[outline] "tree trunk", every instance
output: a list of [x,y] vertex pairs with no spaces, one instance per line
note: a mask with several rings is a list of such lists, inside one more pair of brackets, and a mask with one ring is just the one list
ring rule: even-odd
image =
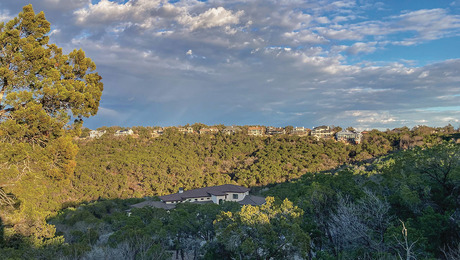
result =
[[7,84],[8,84],[8,82],[7,78],[4,78],[3,80],[3,84],[0,91],[0,121],[1,119],[6,112],[6,110],[5,110],[3,105],[2,104],[3,97],[5,93]]
[[7,78],[4,78],[3,80],[3,84],[1,89],[0,92],[0,109],[2,108],[1,101],[2,103],[3,96],[6,90],[6,86],[8,85],[8,81]]

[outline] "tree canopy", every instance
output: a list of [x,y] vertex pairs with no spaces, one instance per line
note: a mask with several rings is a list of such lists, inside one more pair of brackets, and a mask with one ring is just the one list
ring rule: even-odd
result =
[[[73,143],[72,137],[78,134],[83,117],[94,116],[97,112],[103,88],[102,79],[95,70],[95,63],[81,50],[74,50],[65,55],[61,48],[49,42],[50,23],[46,19],[43,12],[36,14],[31,5],[26,5],[17,17],[6,23],[0,23],[0,206],[6,205],[0,212],[3,222],[14,227],[15,231],[25,235],[33,235],[37,238],[54,237],[54,227],[46,224],[45,219],[58,210],[69,196],[71,181],[76,163],[75,158],[78,151],[77,145]],[[71,119],[75,119],[73,124],[69,125]]]
[[6,23],[0,23],[0,122],[2,126],[0,130],[0,137],[41,144],[45,144],[50,138],[62,135],[62,129],[70,120],[70,114],[79,121],[84,117],[96,115],[103,88],[101,78],[95,70],[97,65],[80,50],[74,50],[67,55],[58,46],[49,43],[50,24],[46,19],[43,12],[35,14],[32,5],[27,5],[19,15]]

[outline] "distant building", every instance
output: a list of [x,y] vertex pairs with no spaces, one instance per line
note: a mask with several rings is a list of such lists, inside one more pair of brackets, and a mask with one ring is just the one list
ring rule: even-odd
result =
[[310,129],[303,127],[294,127],[290,134],[295,135],[300,135],[300,136],[304,135],[308,135]]
[[320,126],[313,128],[311,131],[311,135],[317,138],[318,139],[324,138],[328,138],[333,136],[333,130],[328,126]]
[[117,136],[122,136],[133,135],[133,130],[131,129],[126,129],[122,130],[117,130],[114,135]]
[[228,135],[235,134],[235,133],[243,131],[241,130],[242,129],[236,126],[227,126],[226,128],[222,130],[223,133]]
[[194,131],[192,127],[187,127],[186,130],[186,132],[190,134],[193,133],[194,133]]
[[199,130],[199,133],[202,134],[214,134],[219,132],[219,129],[217,128],[203,128]]
[[107,132],[105,130],[101,131],[97,130],[92,130],[91,132],[90,130],[89,137],[92,138],[99,138]]
[[157,137],[158,137],[164,133],[164,132],[163,128],[161,128],[159,129],[153,130],[151,134],[153,138],[154,136],[154,138]]
[[267,127],[266,132],[267,135],[271,135],[284,134],[286,133],[285,129],[281,127],[279,128],[273,127],[269,126],[271,127]]
[[264,127],[254,126],[253,127],[249,127],[248,130],[248,135],[257,136],[262,136],[264,133]]
[[215,127],[211,127],[213,128],[209,128],[210,132],[214,134],[219,132],[219,129]]
[[361,143],[362,138],[362,134],[360,133],[353,132],[347,131],[341,131],[337,133],[336,132],[336,137],[337,141],[341,141],[346,142],[358,144]]

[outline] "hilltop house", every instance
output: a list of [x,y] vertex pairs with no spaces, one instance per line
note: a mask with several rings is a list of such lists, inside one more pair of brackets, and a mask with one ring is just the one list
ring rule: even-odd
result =
[[101,130],[102,131],[96,130],[91,130],[89,134],[89,137],[92,138],[99,138],[107,132],[104,129],[103,131]]
[[133,130],[131,129],[126,129],[122,130],[117,130],[114,135],[117,136],[122,136],[133,135]]
[[309,130],[310,129],[303,127],[294,127],[292,131],[291,132],[292,135],[300,135],[298,136],[307,135]]
[[268,135],[285,134],[286,132],[284,128],[280,127],[280,128],[273,127],[269,126],[271,127],[267,127],[266,134]]
[[328,126],[320,126],[313,128],[311,131],[311,135],[317,138],[317,139],[331,137],[333,136],[333,130]]
[[262,127],[256,126],[252,126],[254,127],[249,127],[248,130],[248,135],[258,136],[262,136],[264,133],[264,128]]
[[153,138],[158,137],[164,133],[163,128],[158,128],[160,129],[156,129],[151,132],[151,135]]
[[241,132],[242,131],[239,127],[235,126],[227,126],[226,128],[222,130],[223,133],[229,135],[234,134],[238,132]]
[[219,132],[219,129],[217,128],[203,128],[199,130],[199,133],[202,134],[214,134]]
[[340,141],[354,143],[358,144],[360,143],[362,138],[362,134],[360,133],[353,132],[347,131],[341,131],[337,133],[336,132],[336,137],[337,141]]

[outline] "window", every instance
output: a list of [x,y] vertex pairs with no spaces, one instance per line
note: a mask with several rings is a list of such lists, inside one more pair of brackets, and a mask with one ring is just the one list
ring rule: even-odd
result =
[[233,199],[238,199],[238,194],[233,194]]

